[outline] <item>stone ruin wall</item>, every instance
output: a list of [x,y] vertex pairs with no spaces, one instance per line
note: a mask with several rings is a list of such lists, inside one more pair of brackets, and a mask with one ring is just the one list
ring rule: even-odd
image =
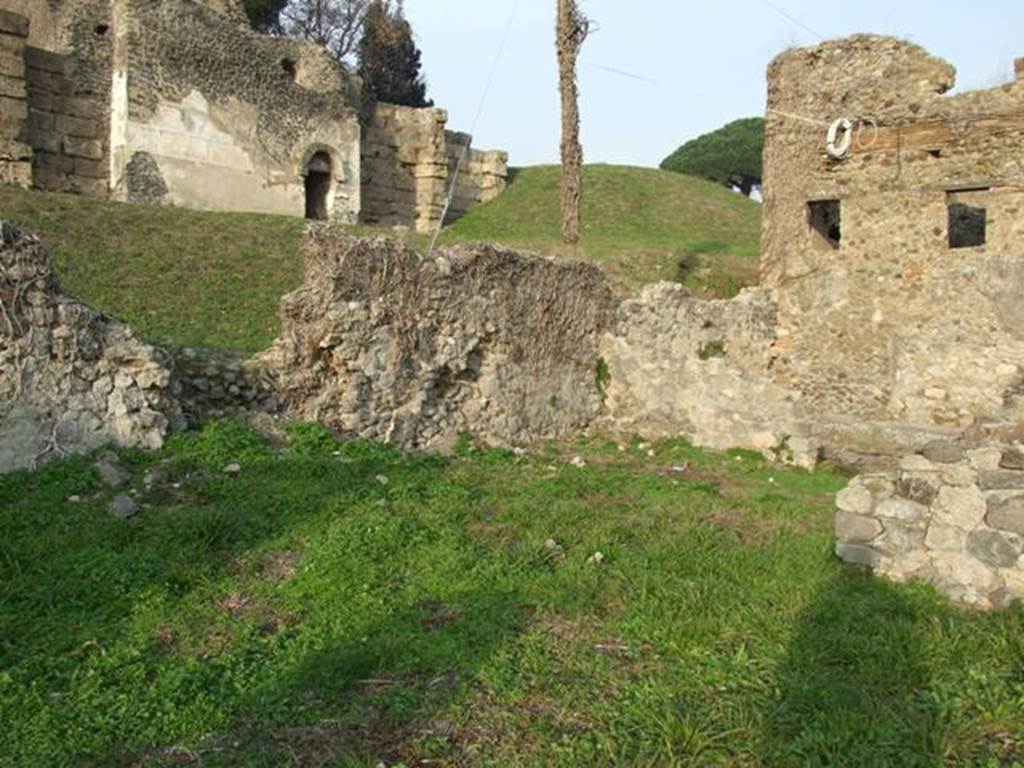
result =
[[450,224],[462,217],[477,204],[492,201],[506,189],[508,176],[508,154],[504,151],[475,149],[471,146],[472,138],[469,134],[445,131],[448,161],[448,180],[456,179],[450,207],[444,223]]
[[[0,60],[0,183],[26,186],[26,161],[32,160],[31,184],[37,188],[148,203],[169,203],[188,208],[306,216],[305,178],[310,168],[320,171],[320,156],[328,157],[330,177],[325,207],[331,220],[407,226],[422,232],[434,230],[442,218],[455,163],[469,137],[445,131],[445,111],[377,105],[366,121],[364,137],[355,108],[360,102],[358,81],[322,48],[302,41],[260,35],[250,30],[236,0],[30,0],[9,0],[29,19],[27,38],[24,17],[6,13],[0,34],[4,55]],[[506,187],[507,154],[470,149],[460,172],[447,222],[454,221],[477,203],[493,199]]]
[[355,109],[355,82],[345,71],[324,61],[329,55],[317,46],[299,41],[259,35],[240,22],[234,0],[225,7],[188,0],[119,0],[119,64],[114,80],[114,177],[112,183],[116,197],[139,202],[166,202],[189,208],[305,216],[306,207],[305,175],[315,154],[325,153],[331,170],[326,210],[331,220],[354,223],[360,208],[359,124]]
[[[957,431],[979,420],[1021,420],[1024,410],[1024,230],[1024,80],[989,90],[947,97],[955,76],[954,68],[913,45],[891,38],[859,36],[782,54],[770,67],[765,163],[763,281],[777,290],[779,317],[775,379],[802,394],[802,412],[817,420],[835,416],[854,422],[878,421]],[[950,248],[947,204],[961,199],[988,209],[987,244],[978,247]],[[864,122],[846,159],[835,160],[826,155],[825,125],[841,116]],[[836,248],[810,224],[809,203],[832,200],[841,206],[841,242]],[[811,124],[779,113],[808,117],[822,124]]]
[[23,17],[0,9],[0,184],[26,188],[31,185],[32,173],[32,149],[27,143],[28,108],[25,61],[25,50],[28,31],[28,21]]
[[[998,434],[1024,421],[1024,81],[1019,62],[1016,81],[993,89],[948,96],[955,79],[954,68],[916,46],[890,38],[859,36],[781,55],[770,67],[766,159],[762,277],[778,296],[775,380],[799,393],[798,412],[815,422],[817,435],[847,441],[857,431],[863,443],[874,442],[880,452],[902,444],[905,454],[898,469],[860,476],[839,497],[836,524],[839,556],[898,580],[927,580],[957,599],[990,609],[1024,596],[1024,570],[1020,491],[1024,488],[1024,467],[1017,449]],[[844,116],[856,124],[849,155],[838,160],[825,153],[825,125]],[[954,242],[957,204],[985,210],[966,241]],[[813,206],[824,201],[839,205],[839,232],[815,224]],[[780,113],[812,118],[820,125],[793,119]]]
[[859,476],[837,496],[836,535],[838,556],[849,562],[861,564],[897,581],[922,580],[933,584],[955,599],[980,608],[1000,608],[1024,597],[1024,455],[1019,444],[984,442],[972,446],[948,442],[933,442],[902,460],[898,470]]
[[504,248],[481,245],[442,249],[427,259],[399,241],[354,239],[339,231],[314,231],[306,244],[307,272],[304,286],[282,300],[284,331],[266,360],[279,374],[279,394],[287,413],[301,419],[319,421],[342,434],[387,442],[410,449],[451,447],[461,431],[470,430],[489,442],[510,445],[579,434],[601,414],[601,397],[595,374],[599,338],[609,325],[613,304],[611,288],[598,268],[586,263],[553,260]]
[[718,450],[739,447],[754,448],[771,457],[813,468],[821,451],[810,426],[798,418],[794,394],[773,382],[768,373],[772,364],[776,314],[774,298],[770,289],[748,289],[732,300],[697,300],[678,284],[662,283],[645,287],[640,296],[619,301],[612,327],[602,338],[600,352],[608,377],[605,393],[605,423],[612,431],[664,438],[683,436],[700,446]]
[[169,428],[183,426],[178,406],[171,392],[172,376],[162,351],[143,341],[132,329],[103,315],[66,293],[51,271],[49,259],[38,240],[0,222],[0,471],[33,467],[37,462],[67,453],[89,451],[110,443],[143,448],[159,448]]
[[[444,211],[457,159],[469,139],[467,135],[446,131],[447,112],[435,108],[417,109],[386,104],[376,104],[364,122],[362,143],[363,197],[362,221],[367,224],[410,226],[417,232],[433,232],[439,224]],[[470,150],[460,170],[454,198],[446,223],[453,221],[477,204],[494,198],[505,189],[508,172],[508,154],[496,151]]]

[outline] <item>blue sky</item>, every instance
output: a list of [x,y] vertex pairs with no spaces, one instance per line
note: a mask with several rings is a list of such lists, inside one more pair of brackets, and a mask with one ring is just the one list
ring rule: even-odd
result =
[[[834,0],[830,3],[812,0],[583,0],[584,11],[601,26],[583,48],[580,71],[586,161],[654,165],[683,141],[738,117],[763,114],[766,64],[788,46],[815,44],[819,38],[770,7],[768,1],[826,38],[861,32],[894,34],[916,42],[958,67],[958,90],[989,86],[1012,78],[1013,59],[1024,54],[1024,3],[1019,0],[973,0],[970,4],[948,0]],[[507,149],[515,166],[557,161],[559,120],[553,36],[555,0],[519,0],[515,21],[475,134],[477,147]],[[432,99],[449,110],[451,128],[470,130],[514,0],[405,0],[406,10],[419,39]],[[645,82],[613,74],[600,67],[623,70],[655,81]]]

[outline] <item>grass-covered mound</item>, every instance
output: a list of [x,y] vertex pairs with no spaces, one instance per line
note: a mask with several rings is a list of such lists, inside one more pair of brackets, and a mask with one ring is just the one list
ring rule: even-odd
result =
[[[88,302],[132,325],[153,341],[255,352],[267,346],[279,332],[279,297],[301,284],[303,268],[300,247],[305,221],[286,217],[202,212],[158,206],[117,203],[76,196],[0,188],[0,218],[40,235],[53,256],[61,281]],[[579,254],[601,264],[620,288],[633,289],[647,282],[682,279],[704,296],[730,295],[756,280],[759,206],[711,183],[667,172],[627,167],[591,166],[586,171],[585,239]],[[532,168],[519,171],[506,194],[478,208],[444,234],[441,244],[472,240],[498,241],[550,254],[564,253],[559,236],[558,168]],[[430,238],[410,237],[415,246],[424,250]]]
[[[977,616],[954,608],[926,586],[897,587],[840,565],[832,555],[832,494],[845,480],[836,474],[781,470],[748,453],[710,455],[677,442],[653,446],[593,442],[525,456],[464,445],[455,458],[408,456],[364,443],[338,443],[316,426],[292,427],[283,446],[275,449],[246,427],[228,422],[176,440],[162,455],[126,454],[142,511],[126,522],[106,513],[110,497],[85,459],[60,460],[39,472],[0,479],[0,766],[283,766],[464,765],[537,766],[811,765],[850,766],[1011,765],[1024,759],[1024,610]],[[242,467],[237,477],[223,471],[234,461]]]
[[[600,263],[619,286],[628,291],[646,283],[679,279],[704,297],[727,297],[757,282],[760,218],[760,205],[721,186],[693,177],[659,170],[624,166],[590,165],[584,171],[583,239],[578,255]],[[491,239],[548,253],[568,254],[560,238],[560,167],[553,166],[518,169],[507,191],[492,202],[477,207],[447,230],[446,239]]]
[[196,212],[167,207],[115,203],[86,197],[0,188],[0,218],[39,235],[53,258],[58,277],[66,287],[96,307],[120,318],[157,343],[171,342],[187,346],[229,348],[252,352],[266,347],[277,334],[280,296],[301,284],[303,265],[299,252],[303,220],[274,216]]

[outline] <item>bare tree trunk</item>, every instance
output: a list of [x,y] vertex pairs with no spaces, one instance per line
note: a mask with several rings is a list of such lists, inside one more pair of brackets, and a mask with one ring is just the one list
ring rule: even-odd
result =
[[561,149],[562,171],[562,235],[564,243],[575,246],[579,243],[581,231],[581,205],[583,193],[582,176],[583,154],[580,138],[580,124],[576,64],[579,52],[589,30],[589,23],[579,10],[576,0],[558,0],[557,46],[562,110],[562,132]]

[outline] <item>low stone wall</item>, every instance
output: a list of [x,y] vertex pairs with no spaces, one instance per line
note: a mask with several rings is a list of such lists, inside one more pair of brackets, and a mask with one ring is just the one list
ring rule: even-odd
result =
[[28,20],[21,16],[0,9],[0,185],[11,185],[26,188],[31,185],[31,171],[32,149],[25,142],[27,130],[28,108],[24,58],[28,31]]
[[636,432],[653,437],[684,436],[698,445],[716,449],[747,447],[806,466],[814,466],[820,448],[796,414],[793,394],[772,382],[768,375],[775,338],[775,304],[770,290],[750,289],[732,301],[707,301],[695,299],[680,285],[663,283],[646,287],[639,297],[619,303],[614,327],[601,341],[601,356],[607,369],[606,422],[618,432]]
[[106,107],[98,94],[76,92],[76,85],[71,75],[72,61],[69,56],[28,46],[26,52],[29,118],[29,138],[34,152],[33,185],[43,190],[79,193],[102,197],[108,195],[110,173],[107,132]]
[[473,138],[469,134],[446,131],[446,139],[448,162],[448,179],[456,179],[453,196],[445,221],[446,225],[457,220],[478,204],[492,200],[498,196],[506,189],[508,173],[508,153],[501,151],[485,151],[469,147]]
[[0,222],[0,472],[29,467],[46,458],[71,452],[85,452],[109,443],[146,448],[159,448],[168,430],[184,424],[180,409],[171,392],[171,374],[164,352],[142,341],[132,329],[103,315],[66,293],[52,273],[49,258],[37,239]]
[[602,403],[595,372],[599,338],[611,322],[613,297],[604,275],[593,265],[550,259],[502,248],[481,245],[438,251],[433,258],[424,258],[400,242],[384,239],[357,239],[330,228],[313,231],[306,244],[307,270],[304,286],[283,300],[284,330],[273,351],[272,362],[279,370],[279,392],[289,416],[321,422],[342,434],[387,442],[409,448],[444,448],[453,445],[460,431],[470,430],[487,441],[509,445],[578,434],[598,417]]
[[190,425],[195,425],[209,419],[241,417],[254,412],[275,413],[280,409],[276,392],[276,376],[274,370],[258,360],[223,351],[177,348],[169,351],[172,359],[172,391],[180,406],[183,415]]
[[953,598],[981,608],[999,608],[1024,597],[1024,453],[1019,445],[991,444],[967,449],[951,441],[929,443],[921,452],[906,456],[897,471],[857,476],[837,497],[836,552],[845,561],[870,567],[878,573],[898,581],[921,580],[935,585]]

